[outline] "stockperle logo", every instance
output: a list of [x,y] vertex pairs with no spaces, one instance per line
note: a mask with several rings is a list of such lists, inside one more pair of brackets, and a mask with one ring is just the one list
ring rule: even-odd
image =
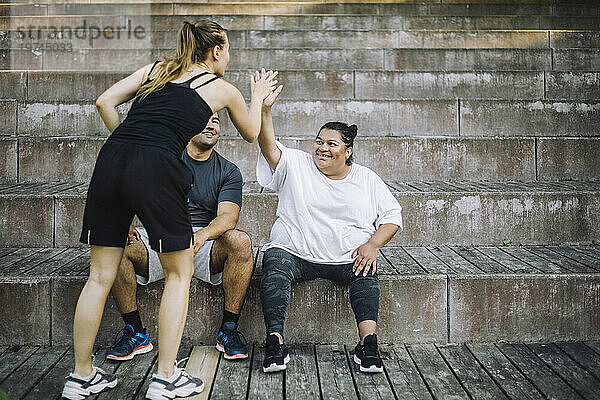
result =
[[[16,29],[16,39],[20,41],[21,49],[33,50],[37,49],[42,50],[60,49],[73,50],[73,39],[83,40],[87,40],[90,47],[94,47],[94,41],[99,39],[114,40],[130,40],[134,39],[141,40],[147,37],[146,29],[142,25],[133,26],[130,19],[122,26],[97,26],[92,24],[88,24],[88,20],[83,20],[79,26],[63,26],[59,27],[53,26],[31,26],[25,27],[21,26]],[[48,49],[48,44],[52,45]]]

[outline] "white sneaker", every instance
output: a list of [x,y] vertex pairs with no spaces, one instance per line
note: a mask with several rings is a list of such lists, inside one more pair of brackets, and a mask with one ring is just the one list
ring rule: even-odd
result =
[[186,397],[200,393],[204,390],[204,385],[201,379],[191,376],[184,370],[176,366],[171,377],[165,378],[162,376],[155,373],[152,376],[150,385],[146,394],[146,399],[157,400],[163,400],[172,399],[176,397]]
[[117,384],[117,379],[115,375],[106,373],[105,371],[97,367],[93,367],[92,373],[86,377],[81,377],[71,372],[66,378],[66,382],[61,397],[73,400],[81,400],[92,394],[96,394],[115,387]]

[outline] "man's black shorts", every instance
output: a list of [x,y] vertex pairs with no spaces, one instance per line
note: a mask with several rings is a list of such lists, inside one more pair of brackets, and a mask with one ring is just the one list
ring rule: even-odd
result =
[[80,242],[92,245],[116,247],[125,247],[128,231],[134,215],[138,216],[148,233],[151,248],[158,252],[167,252],[183,250],[190,247],[193,236],[188,207],[188,193],[192,184],[192,173],[178,157],[158,147],[119,142],[109,139],[102,148],[98,156],[88,191],[83,220],[83,226]]

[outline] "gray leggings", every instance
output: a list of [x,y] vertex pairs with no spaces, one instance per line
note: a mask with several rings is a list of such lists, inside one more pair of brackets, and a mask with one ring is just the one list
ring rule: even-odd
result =
[[265,251],[263,259],[260,292],[263,313],[265,321],[267,335],[276,332],[283,335],[286,313],[289,303],[292,283],[321,278],[332,280],[342,283],[349,284],[349,294],[351,306],[355,316],[357,324],[366,320],[377,321],[379,308],[380,289],[377,275],[355,276],[352,270],[353,263],[340,265],[324,264],[319,264],[304,260],[282,249],[276,248],[271,248]]

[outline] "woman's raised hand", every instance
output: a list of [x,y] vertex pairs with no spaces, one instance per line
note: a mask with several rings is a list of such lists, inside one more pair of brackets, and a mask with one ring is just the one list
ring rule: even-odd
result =
[[252,97],[257,99],[262,102],[264,100],[276,90],[276,85],[278,81],[275,78],[279,72],[267,71],[263,68],[260,72],[256,71],[251,77],[251,91]]

